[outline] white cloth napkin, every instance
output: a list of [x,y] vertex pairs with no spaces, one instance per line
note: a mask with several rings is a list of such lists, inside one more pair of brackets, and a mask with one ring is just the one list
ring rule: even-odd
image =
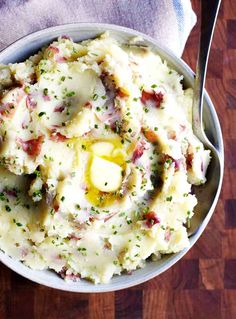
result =
[[192,10],[190,0],[90,0],[0,0],[0,50],[19,38],[27,34],[44,28],[61,24],[77,22],[99,22],[116,24],[132,28],[145,33],[157,39],[160,43],[173,51],[176,55],[181,56],[187,39],[190,32],[196,21],[196,16]]

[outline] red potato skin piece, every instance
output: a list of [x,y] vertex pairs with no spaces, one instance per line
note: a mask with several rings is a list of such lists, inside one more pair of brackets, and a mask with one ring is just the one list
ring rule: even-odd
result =
[[90,101],[87,101],[84,106],[85,107],[89,109],[92,109],[92,105]]
[[186,161],[187,169],[191,169],[192,167],[194,155],[193,153],[188,153],[186,157]]
[[120,89],[117,90],[117,95],[116,96],[120,98],[128,98],[129,96],[129,95],[125,93]]
[[142,132],[147,140],[151,143],[157,143],[158,141],[158,137],[156,133],[152,130],[150,129],[146,129],[142,128]]
[[13,117],[17,109],[18,103],[21,101],[25,94],[23,90],[20,88],[18,88],[17,91],[15,100],[14,104],[13,102],[1,103],[0,101],[0,115],[2,115],[2,117],[10,118],[14,118]]
[[177,141],[177,135],[175,131],[173,130],[169,132],[168,133],[168,138],[173,140]]
[[40,154],[42,145],[44,138],[43,136],[39,136],[37,139],[33,139],[26,141],[24,141],[20,139],[18,141],[20,142],[23,149],[29,156],[35,157],[39,155]]
[[45,101],[50,101],[52,99],[47,95],[43,95],[44,102]]
[[58,212],[59,210],[59,205],[58,204],[54,204],[53,209],[54,207],[55,212]]
[[110,219],[115,215],[118,213],[116,212],[114,212],[112,213],[104,219],[104,222],[106,222]]
[[58,132],[52,132],[50,138],[52,141],[59,142],[63,142],[67,140],[68,140],[68,138],[60,133]]
[[17,197],[17,191],[14,189],[4,189],[3,192],[7,195],[11,197]]
[[59,53],[59,49],[56,47],[52,45],[50,45],[48,49],[48,50],[53,52],[54,54],[58,54]]
[[66,274],[67,268],[65,267],[63,267],[61,271],[60,270],[59,275],[64,279],[65,279],[75,282],[79,281],[81,278],[80,274],[73,274],[73,273],[68,275]]
[[26,98],[26,105],[29,110],[32,110],[36,108],[37,106],[37,104],[34,100],[33,102],[32,95],[30,94],[28,94]]
[[154,211],[151,211],[147,213],[144,217],[146,220],[145,224],[146,224],[148,228],[151,228],[153,225],[158,224],[160,223],[160,219]]
[[72,234],[67,237],[70,239],[79,241],[77,240],[81,240],[81,237],[79,237],[73,234]]
[[48,50],[49,54],[52,53],[54,58],[55,58],[56,62],[61,63],[65,62],[68,60],[64,57],[62,57],[59,55],[60,51],[59,48],[55,47],[52,45],[50,46],[49,46]]
[[61,278],[69,280],[74,282],[78,282],[81,278],[81,275],[79,274],[66,274],[66,273],[68,269],[65,265],[58,273],[61,277]]
[[177,159],[177,160],[170,156],[166,154],[165,154],[163,158],[163,164],[168,160],[170,159],[174,164],[175,166],[175,171],[178,171],[181,167],[181,166],[185,167],[185,163],[184,163],[183,159]]
[[14,115],[16,111],[16,105],[15,107],[14,103],[4,103],[0,105],[0,115],[1,115],[7,118],[12,118]]
[[167,229],[165,233],[165,239],[166,241],[170,241],[171,236],[171,232],[170,229]]
[[153,90],[150,92],[143,90],[142,92],[141,101],[145,106],[147,102],[147,101],[151,101],[155,103],[156,108],[160,108],[161,104],[163,101],[164,96],[163,93],[159,92],[158,93]]
[[56,62],[61,63],[68,61],[67,60],[67,58],[58,56],[56,56]]
[[58,113],[62,113],[65,109],[65,106],[61,105],[63,106],[59,106],[55,107],[54,112]]
[[141,158],[144,152],[145,148],[145,147],[144,143],[140,142],[140,144],[139,142],[133,153],[132,160],[133,163],[135,163],[137,159]]
[[61,39],[65,39],[68,40],[73,41],[71,37],[68,35],[63,35],[62,34]]

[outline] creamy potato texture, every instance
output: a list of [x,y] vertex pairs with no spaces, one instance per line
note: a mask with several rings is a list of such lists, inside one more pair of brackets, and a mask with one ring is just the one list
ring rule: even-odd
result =
[[188,246],[187,225],[191,219],[197,199],[191,192],[191,186],[206,183],[205,173],[210,159],[210,154],[192,132],[191,117],[192,89],[183,89],[181,75],[169,68],[165,61],[149,48],[118,43],[106,33],[97,39],[76,43],[69,38],[63,36],[24,62],[0,66],[0,249],[34,269],[52,269],[67,280],[89,279],[97,283],[108,282],[112,276],[131,271],[144,266],[147,258],[160,258],[164,254],[175,253]]

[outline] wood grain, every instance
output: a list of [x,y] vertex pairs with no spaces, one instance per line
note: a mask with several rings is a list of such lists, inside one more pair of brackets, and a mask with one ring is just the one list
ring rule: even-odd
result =
[[[185,257],[173,267],[161,275],[141,285],[113,293],[97,294],[79,294],[62,292],[40,286],[25,279],[12,272],[3,265],[0,265],[0,319],[22,318],[71,319],[77,318],[100,319],[106,318],[111,319],[141,318],[146,319],[232,319],[236,318],[236,251],[235,247],[236,237],[236,116],[236,0],[224,0],[221,8],[211,51],[207,83],[207,89],[215,105],[222,126],[225,145],[225,172],[223,188],[220,199],[213,217],[200,239]],[[199,24],[194,29],[187,43],[184,58],[193,69],[196,62],[197,44]],[[192,1],[195,11],[199,14],[200,0]]]

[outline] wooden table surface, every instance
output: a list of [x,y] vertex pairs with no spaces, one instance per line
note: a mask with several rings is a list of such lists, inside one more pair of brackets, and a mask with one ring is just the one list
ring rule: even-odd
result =
[[[85,318],[92,319],[134,318],[181,319],[236,319],[236,193],[236,54],[236,0],[223,0],[217,25],[212,47],[208,72],[207,89],[216,107],[223,131],[225,146],[225,171],[223,187],[218,205],[213,217],[200,239],[185,257],[169,270],[156,278],[138,286],[113,293],[95,294],[79,294],[63,292],[47,288],[31,282],[14,273],[1,264],[0,269],[0,319],[20,318],[55,319]],[[194,68],[196,59],[196,44],[199,26],[196,25],[188,41],[184,55],[184,59]],[[193,0],[193,6],[195,10],[199,14],[199,0]]]

